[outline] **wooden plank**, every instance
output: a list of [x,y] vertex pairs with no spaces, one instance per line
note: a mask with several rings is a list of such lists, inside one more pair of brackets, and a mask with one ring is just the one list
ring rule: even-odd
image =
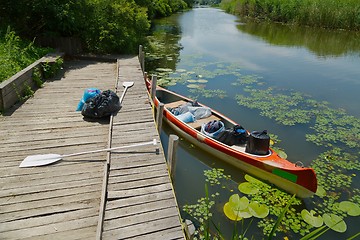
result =
[[[121,218],[128,217],[138,218],[139,216],[138,215],[143,213],[152,212],[155,214],[156,211],[167,208],[172,208],[176,209],[171,212],[177,216],[177,214],[176,205],[173,198],[168,198],[170,199],[157,200],[159,201],[145,203],[143,204],[139,204],[131,206],[126,206],[106,211],[105,218],[105,220],[113,219],[117,219],[120,221]],[[122,226],[121,224],[118,226]]]
[[4,222],[0,224],[0,233],[8,232],[16,230],[26,229],[41,226],[48,225],[56,223],[63,222],[64,219],[71,220],[79,219],[90,216],[94,216],[94,211],[90,208],[86,208],[88,209],[81,209],[59,214],[54,214],[46,216],[40,216],[35,218],[31,218],[23,219],[17,221],[17,224],[13,224],[13,222]]
[[136,196],[143,195],[152,194],[156,194],[160,192],[171,190],[172,192],[172,188],[170,184],[171,183],[164,183],[162,184],[161,184],[153,186],[149,186],[141,188],[135,189],[131,189],[116,191],[112,191],[110,187],[108,193],[108,199],[118,199],[123,198]]
[[134,171],[131,173],[129,173],[129,170],[125,171],[116,171],[111,171],[111,174],[109,182],[110,184],[114,183],[123,182],[130,182],[139,179],[150,179],[154,177],[160,177],[169,176],[167,171],[164,171],[164,168],[159,169],[156,165],[156,167],[150,166],[150,167],[130,169]]
[[[169,176],[162,176],[160,177],[154,177],[146,179],[142,178],[140,179],[127,182],[117,182],[109,187],[112,191],[117,191],[134,189],[134,190],[145,187],[149,187],[154,186],[168,182],[170,182],[169,180]],[[113,180],[116,181],[116,180],[117,179]]]
[[[112,220],[106,219],[104,226],[104,231],[108,231],[110,230],[119,228],[119,226],[123,227],[150,222],[156,220],[160,218],[174,217],[178,217],[178,214],[176,206],[169,207],[157,208],[152,210],[147,208],[148,206],[147,204],[146,206],[146,210],[142,209],[144,211],[140,212],[133,212],[133,215],[126,216],[115,212],[115,216]],[[133,211],[130,209],[123,209],[122,213],[128,211]],[[157,207],[158,206],[164,202],[156,202]],[[136,207],[135,209],[140,209]]]
[[154,202],[166,199],[170,199],[174,196],[172,191],[167,190],[167,191],[158,192],[157,194],[145,194],[128,198],[119,199],[115,199],[108,202],[106,206],[106,210],[111,210],[124,207],[131,206],[140,205],[146,203]]
[[69,212],[82,209],[92,208],[94,212],[98,213],[94,209],[98,208],[101,199],[84,198],[77,201],[73,201],[60,204],[36,208],[29,209],[29,210],[25,209],[22,211],[15,211],[7,213],[0,213],[0,223],[4,222],[8,222],[12,221],[14,225],[19,220],[41,216],[45,216],[49,215],[58,214]]
[[136,240],[144,240],[163,239],[167,239],[176,240],[185,239],[185,237],[181,232],[179,228],[172,228],[168,229],[164,229],[161,231],[152,233],[148,233],[145,235],[135,236],[127,239]]
[[50,235],[57,234],[66,230],[67,233],[69,230],[86,228],[91,226],[92,228],[97,222],[97,216],[93,216],[89,217],[85,217],[80,219],[70,220],[66,222],[55,223],[26,229],[22,229],[17,231],[7,232],[3,233],[4,237],[6,237],[10,239],[27,239],[30,237],[36,237],[44,235]]
[[[107,231],[104,231],[103,235],[103,239],[125,239],[135,237],[139,237],[146,234],[151,234],[162,231],[162,230],[173,229],[171,228],[177,229],[179,235],[182,233],[181,229],[179,225],[179,221],[178,217],[169,217],[165,218],[159,219],[141,224],[141,228],[137,225],[133,225],[122,228],[119,228]],[[161,236],[162,234],[161,233],[157,234],[157,235]]]

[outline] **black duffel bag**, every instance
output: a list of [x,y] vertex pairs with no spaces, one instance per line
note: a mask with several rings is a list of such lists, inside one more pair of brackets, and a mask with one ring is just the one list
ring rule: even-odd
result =
[[110,90],[106,90],[92,98],[89,99],[85,102],[81,112],[84,117],[93,118],[100,118],[107,117],[118,112],[119,111],[121,107],[121,102],[120,104],[119,98],[116,94],[116,93]]
[[225,144],[230,146],[235,145],[241,145],[246,143],[248,138],[248,134],[246,130],[241,126],[240,125],[236,125],[232,128],[227,129],[219,134],[216,138],[219,141]]

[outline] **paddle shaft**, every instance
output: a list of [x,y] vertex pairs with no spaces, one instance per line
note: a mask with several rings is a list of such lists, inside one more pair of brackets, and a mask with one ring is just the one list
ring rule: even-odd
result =
[[120,104],[121,104],[128,88],[133,86],[134,82],[124,82],[123,85],[125,88],[120,99]]
[[93,153],[106,152],[117,150],[121,149],[130,148],[138,147],[148,145],[156,145],[157,143],[156,139],[152,140],[154,141],[149,142],[134,144],[125,146],[110,148],[96,150],[81,152],[64,155],[61,155],[61,158],[69,157],[74,156],[89,154]]

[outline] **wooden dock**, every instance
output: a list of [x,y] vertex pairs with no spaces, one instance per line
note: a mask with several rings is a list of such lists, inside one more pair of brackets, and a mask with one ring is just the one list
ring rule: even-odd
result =
[[[65,62],[62,76],[46,83],[44,87],[36,91],[35,95],[10,114],[0,117],[0,239],[184,239],[178,208],[170,180],[161,146],[147,146],[110,153],[100,153],[80,156],[64,159],[53,165],[30,168],[18,168],[19,164],[28,155],[51,153],[66,154],[139,143],[159,139],[155,126],[139,63],[137,57],[125,57],[113,62],[102,62],[91,60],[76,60]],[[135,81],[134,87],[128,89],[119,113],[110,120],[94,121],[85,121],[80,113],[75,111],[77,105],[85,89],[91,87],[116,90],[119,96],[123,93],[122,81]]]

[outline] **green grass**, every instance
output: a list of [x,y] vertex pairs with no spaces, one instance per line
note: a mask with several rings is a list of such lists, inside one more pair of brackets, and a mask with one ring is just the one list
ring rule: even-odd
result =
[[287,23],[304,25],[334,29],[342,29],[360,31],[360,7],[359,0],[223,0],[221,4],[221,8],[228,12],[254,18]]
[[9,28],[5,31],[0,33],[0,82],[4,81],[16,73],[29,65],[44,55],[52,50],[48,48],[43,48],[35,47],[33,43],[27,41],[21,40],[19,36],[15,35],[17,34]]

